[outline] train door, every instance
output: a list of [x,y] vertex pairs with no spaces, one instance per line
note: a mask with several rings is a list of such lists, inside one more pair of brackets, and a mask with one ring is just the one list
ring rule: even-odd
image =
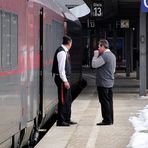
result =
[[35,126],[41,125],[39,124],[41,123],[43,116],[43,8],[38,4],[34,2],[30,1],[28,5],[29,5],[29,8],[28,13],[29,11],[28,20],[28,64],[29,68],[28,73],[28,105],[29,103],[28,110],[28,120],[32,120],[36,119]]
[[39,95],[40,93],[39,104],[39,112],[40,110],[39,119],[39,124],[42,120],[43,116],[43,81],[44,83],[43,78],[43,29],[44,31],[43,22],[43,12],[44,14],[43,9],[42,7],[40,10],[40,70],[39,85],[39,93],[40,91]]
[[[36,88],[36,90],[34,93],[38,92],[38,97],[37,94],[35,95],[37,99],[33,99],[36,104],[37,101],[37,110],[39,118],[37,118],[38,124],[38,125],[42,125],[46,120],[53,112],[55,109],[56,104],[57,106],[57,90],[54,82],[54,78],[52,76],[51,71],[53,58],[55,50],[56,49],[60,46],[63,35],[63,29],[64,31],[63,24],[64,20],[63,17],[57,14],[53,11],[46,7],[34,2],[32,8],[35,9],[31,12],[34,15],[33,24],[28,25],[33,28],[34,32],[30,34],[34,34],[34,41],[33,39],[34,45],[34,58],[37,61],[34,61],[34,71],[33,77],[34,75],[34,84],[36,84],[32,89]],[[51,3],[49,0],[49,4],[54,7],[59,11],[59,8],[55,6],[52,1]],[[33,108],[34,106],[33,112],[35,112],[35,106],[33,102]],[[38,76],[35,72],[38,71]],[[36,52],[38,56],[37,58],[36,56]],[[31,58],[30,58],[32,62],[33,59]],[[36,78],[35,80],[35,75],[37,75]],[[36,87],[39,87],[38,90]]]

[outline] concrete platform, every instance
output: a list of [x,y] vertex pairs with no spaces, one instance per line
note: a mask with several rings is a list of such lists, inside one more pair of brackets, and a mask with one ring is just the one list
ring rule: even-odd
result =
[[130,124],[128,120],[130,116],[134,116],[138,111],[148,104],[148,100],[141,99],[138,95],[138,87],[139,83],[135,78],[127,79],[121,75],[116,74],[116,79],[114,91],[114,124],[109,126],[96,126],[96,123],[102,121],[101,117],[100,106],[97,95],[94,76],[94,71],[88,73],[84,71],[84,76],[87,81],[88,85],[87,86],[73,103],[72,106],[72,120],[79,123],[76,125],[72,125],[69,127],[58,127],[55,125],[51,128],[39,143],[34,148],[126,148],[127,145],[133,132],[133,128],[131,124]]

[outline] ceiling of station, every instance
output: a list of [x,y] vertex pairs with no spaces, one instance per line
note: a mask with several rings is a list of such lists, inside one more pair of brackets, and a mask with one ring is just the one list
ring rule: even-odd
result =
[[123,16],[132,17],[139,16],[140,10],[139,12],[140,8],[140,2],[137,0],[138,1],[134,0],[119,0],[118,5],[118,9],[119,15]]
[[[140,0],[110,0],[111,2],[115,1],[120,2],[132,2],[137,3],[135,2],[140,2]],[[84,0],[85,2],[89,4],[90,2],[91,4],[93,0]],[[104,0],[104,1],[108,1],[109,2],[108,0]]]
[[[105,16],[106,18],[109,14],[109,17],[113,17],[112,16],[127,18],[125,17],[134,17],[139,16],[140,10],[139,12],[140,6],[140,0],[109,0],[111,1],[107,0],[97,0],[99,1],[103,1],[104,5]],[[90,8],[91,10],[91,6],[94,1],[98,1],[96,0],[84,0],[86,3]]]
[[119,2],[140,2],[140,0],[116,0]]

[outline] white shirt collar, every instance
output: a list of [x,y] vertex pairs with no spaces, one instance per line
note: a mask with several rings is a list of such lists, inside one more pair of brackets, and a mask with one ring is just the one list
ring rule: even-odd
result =
[[103,52],[110,52],[110,49],[107,49]]
[[68,50],[62,43],[61,47],[67,52],[68,52]]

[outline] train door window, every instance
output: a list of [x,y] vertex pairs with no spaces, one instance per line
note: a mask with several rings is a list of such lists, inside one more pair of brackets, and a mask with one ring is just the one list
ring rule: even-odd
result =
[[45,55],[46,59],[53,59],[53,56],[56,49],[60,46],[62,42],[62,38],[64,34],[64,29],[61,23],[57,22],[58,21],[53,21],[51,25],[47,24],[46,24],[44,32],[45,32],[44,35],[44,46],[47,52],[46,52],[47,54]]
[[1,68],[4,72],[5,71],[9,69],[14,69],[12,68],[16,67],[17,61],[17,47],[18,41],[17,36],[17,28],[18,30],[17,21],[18,21],[17,16],[11,13],[3,11],[1,11],[1,27],[0,25],[1,31],[1,35],[0,33],[1,39]]
[[63,25],[56,21],[53,21],[52,26],[52,31],[56,33],[53,34],[53,40],[54,42],[53,47],[54,51],[57,47],[58,49],[58,45],[59,47],[62,42],[62,38],[64,34],[64,29]]
[[56,32],[54,33],[53,34],[52,38],[53,42],[53,46],[52,44],[53,50],[56,50],[57,46],[56,45],[56,39],[57,41],[56,37],[57,35],[56,30],[57,32],[56,27],[56,22],[54,20],[52,23],[52,32]]
[[51,59],[50,55],[49,51],[50,53],[50,49],[51,51],[52,49],[51,43],[52,45],[51,38],[51,25],[47,24],[46,23],[45,31],[45,35],[44,40],[45,38],[44,43],[45,46],[44,46],[46,50],[45,58],[47,59]]
[[[57,36],[56,23],[57,22],[53,21],[52,26],[52,32],[56,32],[52,34],[54,35],[52,36],[53,38],[53,50],[56,50],[57,46],[56,44],[57,40],[57,37],[55,36]],[[57,44],[58,44],[58,43],[57,42]]]
[[[38,25],[34,25],[34,41],[35,43],[34,44],[35,48],[34,49],[35,51],[39,51],[40,43],[40,32],[39,34],[40,30],[40,26]],[[39,19],[39,18],[38,14],[34,14],[34,23],[37,22],[41,21]]]

